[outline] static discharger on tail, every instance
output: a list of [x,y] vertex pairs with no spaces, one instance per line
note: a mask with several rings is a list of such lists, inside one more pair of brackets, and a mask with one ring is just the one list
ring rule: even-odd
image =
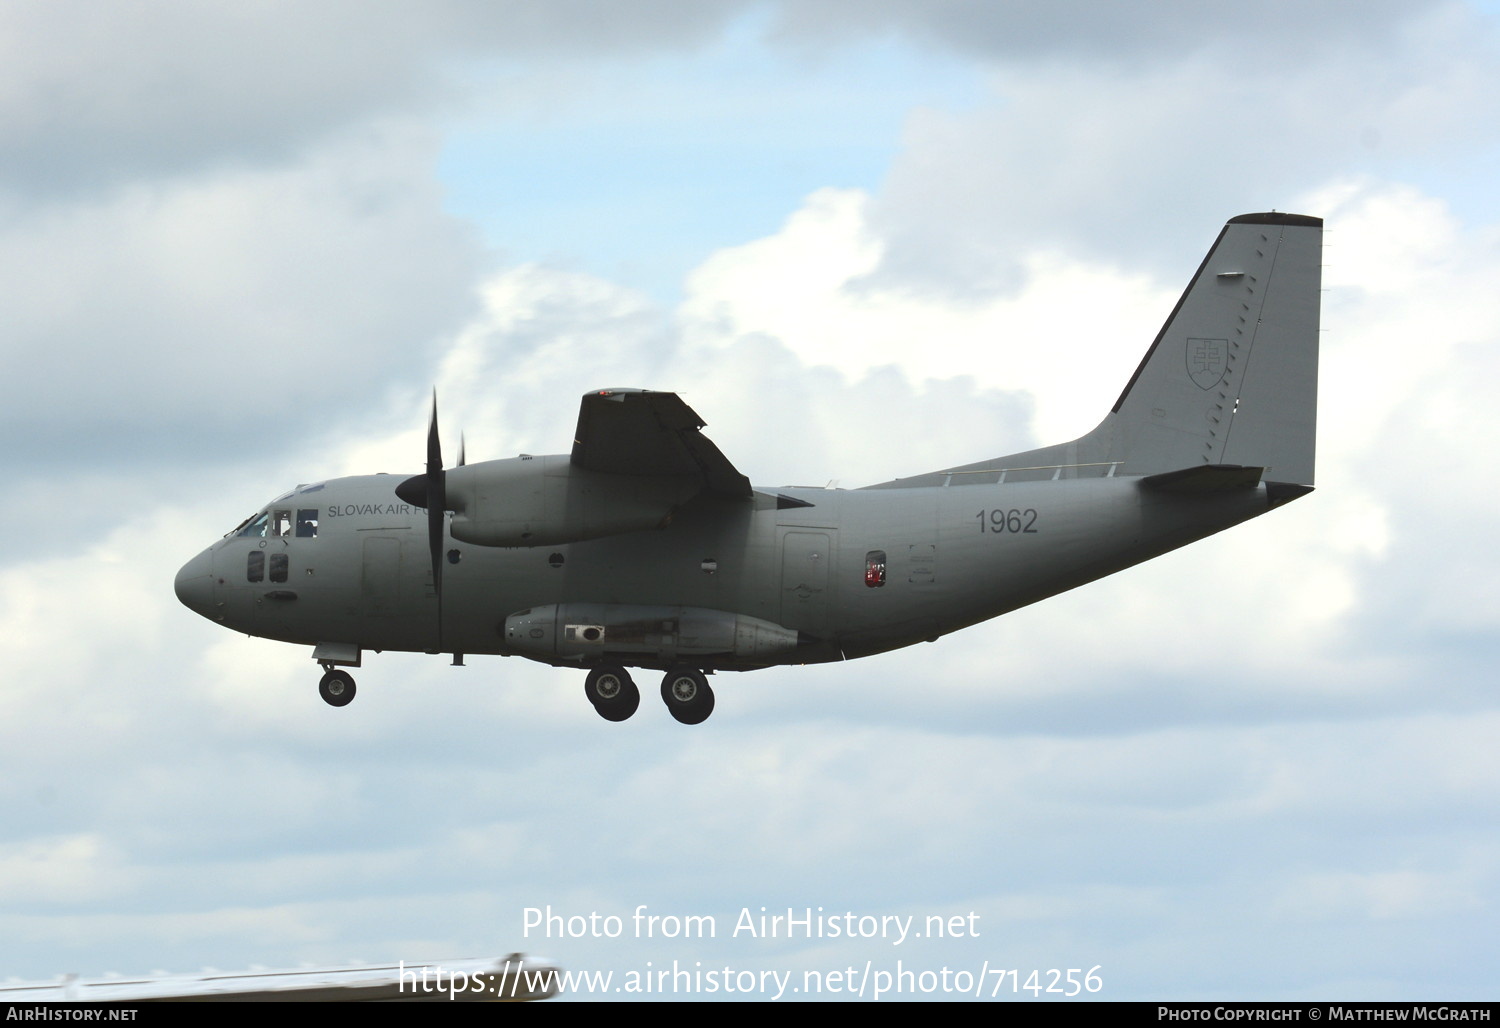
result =
[[602,718],[625,721],[640,705],[630,668],[662,672],[661,699],[678,722],[700,724],[715,708],[710,673],[858,658],[930,640],[1115,572],[1257,516],[1313,489],[1314,473],[1322,221],[1308,216],[1263,212],[1229,220],[1113,407],[1093,431],[1072,441],[854,490],[754,487],[701,431],[704,421],[674,393],[611,388],[584,395],[571,454],[444,465],[434,400],[424,474],[357,476],[304,485],[274,500],[185,565],[176,578],[177,596],[195,612],[236,631],[313,647],[324,700],[337,707],[350,702],[365,651],[395,650],[517,656],[586,671],[585,694]]

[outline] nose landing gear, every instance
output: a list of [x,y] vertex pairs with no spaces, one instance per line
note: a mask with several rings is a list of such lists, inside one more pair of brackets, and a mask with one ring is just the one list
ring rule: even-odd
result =
[[339,708],[350,703],[355,697],[356,689],[353,677],[343,670],[327,669],[319,684],[319,692],[326,703]]

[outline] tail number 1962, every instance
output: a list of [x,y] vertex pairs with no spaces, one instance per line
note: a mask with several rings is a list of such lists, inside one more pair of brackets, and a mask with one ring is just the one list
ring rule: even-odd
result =
[[1036,523],[1038,515],[1036,509],[999,509],[981,510],[976,515],[980,532],[994,534],[1033,534],[1037,532]]

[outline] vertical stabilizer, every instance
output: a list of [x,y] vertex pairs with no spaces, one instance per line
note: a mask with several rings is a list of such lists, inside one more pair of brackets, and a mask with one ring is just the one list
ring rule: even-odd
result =
[[870,487],[879,488],[1090,477],[1151,476],[1190,469],[1228,465],[1264,469],[1263,480],[1278,487],[1278,498],[1304,494],[1314,483],[1321,272],[1322,220],[1316,217],[1272,212],[1235,216],[1225,226],[1108,415],[1093,431],[1075,440]]
[[1106,420],[1086,440],[1108,453],[1104,460],[1123,462],[1118,474],[1154,474],[1208,463],[1266,467],[1266,479],[1311,486],[1314,480],[1322,219],[1279,212],[1236,216],[1226,226]]

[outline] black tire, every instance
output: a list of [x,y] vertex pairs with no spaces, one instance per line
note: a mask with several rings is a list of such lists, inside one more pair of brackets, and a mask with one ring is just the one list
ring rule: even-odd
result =
[[621,722],[632,716],[639,707],[640,697],[639,691],[624,668],[616,666],[601,666],[590,671],[585,681],[585,695],[602,718],[614,722]]
[[669,670],[664,677],[661,688],[661,696],[671,715],[681,723],[691,725],[700,724],[712,714],[715,704],[714,694],[704,674],[698,669],[686,666],[680,666]]
[[319,692],[325,702],[332,706],[341,707],[349,704],[355,697],[356,689],[353,677],[343,670],[330,670],[320,679]]

